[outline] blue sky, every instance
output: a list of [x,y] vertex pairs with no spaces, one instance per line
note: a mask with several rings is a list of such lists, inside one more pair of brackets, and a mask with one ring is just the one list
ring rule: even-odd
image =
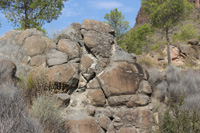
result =
[[[135,23],[135,19],[140,8],[141,4],[140,0],[69,0],[69,1],[65,3],[65,6],[62,12],[62,14],[58,19],[46,24],[43,26],[47,31],[50,34],[64,29],[72,23],[75,22],[81,23],[85,19],[92,19],[104,22],[104,16],[107,12],[108,14],[112,9],[116,8],[120,11],[125,15],[125,19],[129,21],[131,27],[133,27]],[[12,23],[8,23],[7,19],[2,15],[4,14],[0,14],[1,27],[0,28],[0,36],[4,35],[7,32],[15,28],[12,25]]]

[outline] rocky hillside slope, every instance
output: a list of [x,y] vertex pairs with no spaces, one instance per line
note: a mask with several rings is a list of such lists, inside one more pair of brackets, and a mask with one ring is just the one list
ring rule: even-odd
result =
[[[140,7],[140,9],[136,18],[136,21],[135,26],[141,25],[145,23],[148,23],[149,21],[147,16],[145,15],[142,7]],[[199,0],[187,0],[191,3],[194,3],[194,7],[197,8],[199,8],[199,4],[200,4]]]
[[17,76],[22,75],[26,75],[31,72],[35,74],[45,73],[47,81],[57,83],[62,83],[64,86],[64,90],[62,94],[55,94],[62,99],[65,99],[67,125],[70,133],[143,133],[147,131],[151,124],[153,119],[153,112],[154,105],[151,98],[152,90],[148,82],[149,75],[147,71],[138,64],[136,62],[136,56],[133,54],[129,54],[120,49],[116,43],[114,33],[110,26],[104,23],[93,20],[84,20],[82,24],[74,23],[59,33],[52,41],[42,33],[34,29],[23,31],[16,31],[14,30],[7,33],[0,40],[0,57],[2,64],[7,64],[7,58],[17,65]]

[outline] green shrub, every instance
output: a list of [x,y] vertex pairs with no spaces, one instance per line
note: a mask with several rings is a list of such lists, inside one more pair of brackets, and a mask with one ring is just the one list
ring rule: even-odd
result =
[[44,128],[44,131],[47,133],[58,133],[56,132],[62,133],[66,133],[65,129],[64,128],[65,121],[63,117],[63,111],[64,109],[60,107],[58,107],[58,99],[54,98],[56,97],[45,96],[45,95],[37,98],[33,103],[32,110],[32,114],[36,119],[40,121],[40,122]]
[[32,72],[31,74],[30,72],[27,77],[24,78],[22,75],[20,78],[19,86],[21,87],[24,94],[25,101],[28,103],[26,104],[32,106],[32,101],[37,97],[44,94],[49,93],[47,89],[48,82],[47,82],[45,77],[43,73],[42,75],[42,71],[41,74],[38,76],[33,76]]
[[178,40],[182,41],[186,41],[190,39],[196,38],[198,34],[197,30],[193,27],[195,26],[191,24],[187,24],[187,25],[182,26],[181,31],[180,33],[176,34],[173,35],[172,38],[173,41],[180,41]]
[[157,45],[153,45],[151,48],[152,52],[154,50],[157,50],[159,47],[158,43]]
[[126,46],[127,51],[131,53],[140,54],[143,52],[146,52],[148,49],[148,45],[150,40],[149,37],[154,33],[154,29],[151,28],[149,24],[144,24],[140,26],[136,29],[134,29],[130,32],[125,35],[124,39],[124,43]]
[[182,40],[186,40],[195,38],[196,37],[197,37],[198,32],[197,31],[194,27],[193,25],[189,24],[186,25],[181,28],[181,34],[180,35]]
[[190,111],[190,110],[183,108],[184,102],[184,97],[180,95],[179,94],[178,99],[174,100],[172,98],[168,105],[167,109],[163,114],[161,117],[161,121],[158,125],[159,127],[157,131],[157,133],[199,133],[200,131],[200,126],[199,128],[200,121],[200,117],[199,113],[195,110]]

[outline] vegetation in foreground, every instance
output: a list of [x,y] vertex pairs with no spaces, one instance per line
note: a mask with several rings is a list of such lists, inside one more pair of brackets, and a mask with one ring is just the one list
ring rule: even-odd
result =
[[165,103],[166,104],[166,108],[162,112],[160,115],[160,122],[157,126],[157,128],[156,132],[161,133],[195,133],[200,132],[200,126],[199,128],[200,120],[200,108],[199,103],[200,81],[200,77],[198,72],[194,70],[190,70],[182,71],[178,68],[173,66],[169,66],[166,71],[165,74],[165,79],[158,70],[159,69],[153,68],[149,69],[150,76],[149,81],[149,82],[154,90],[154,94],[157,90],[159,92],[157,96],[160,100],[160,101]]
[[0,109],[1,107],[0,113],[1,117],[0,118],[0,133],[56,133],[65,133],[68,131],[65,127],[66,122],[63,115],[63,108],[57,105],[60,105],[58,99],[49,94],[49,90],[45,90],[45,87],[42,85],[46,85],[45,82],[41,83],[44,79],[40,81],[38,77],[34,78],[30,74],[26,81],[22,81],[16,86],[12,84],[6,83],[0,84]]

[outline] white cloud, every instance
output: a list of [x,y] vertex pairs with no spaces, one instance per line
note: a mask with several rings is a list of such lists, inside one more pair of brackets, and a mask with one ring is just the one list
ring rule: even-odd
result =
[[88,3],[92,6],[96,8],[103,9],[107,9],[111,10],[109,9],[119,8],[123,6],[123,4],[119,2],[113,1],[95,1],[97,2],[93,1],[88,1]]
[[62,16],[65,17],[78,16],[80,13],[80,11],[78,11],[72,8],[67,7],[63,9],[65,10],[62,11]]

